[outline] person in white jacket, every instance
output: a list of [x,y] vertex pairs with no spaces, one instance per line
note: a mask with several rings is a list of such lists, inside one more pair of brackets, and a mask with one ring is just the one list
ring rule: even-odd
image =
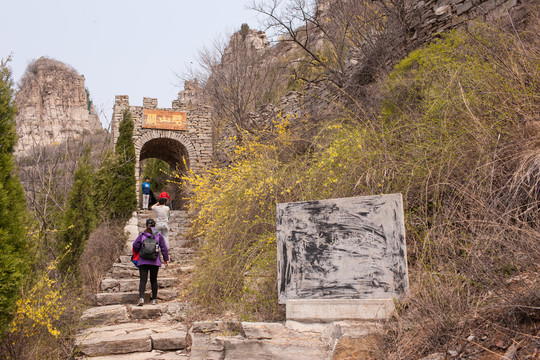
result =
[[167,198],[160,198],[157,205],[156,203],[153,207],[152,205],[152,209],[155,213],[155,218],[156,224],[155,229],[160,232],[163,236],[165,240],[168,249],[170,249],[169,244],[169,230],[168,223],[170,216],[170,211],[169,207],[165,205]]

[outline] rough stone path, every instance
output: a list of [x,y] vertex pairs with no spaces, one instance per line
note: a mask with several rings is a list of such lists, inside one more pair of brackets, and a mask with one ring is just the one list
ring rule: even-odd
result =
[[346,347],[343,351],[342,341],[348,339],[362,339],[373,332],[374,323],[345,321],[329,323],[304,323],[292,321],[269,323],[230,321],[195,321],[189,329],[181,322],[185,317],[188,305],[178,300],[193,267],[193,250],[183,236],[188,229],[186,212],[174,211],[169,222],[171,230],[170,241],[172,261],[167,268],[161,267],[158,276],[158,305],[149,305],[150,283],[147,286],[145,306],[137,307],[139,277],[137,268],[130,262],[131,244],[144,227],[145,222],[154,212],[138,212],[126,225],[126,231],[129,235],[123,254],[101,282],[101,292],[95,295],[95,306],[85,311],[82,318],[89,327],[80,333],[76,341],[81,354],[80,359],[109,360],[167,360],[178,359],[203,360],[262,359],[300,360],[347,359],[351,358],[366,359],[375,359],[369,346],[363,345],[356,349],[354,357],[342,356],[350,352]]
[[171,261],[167,267],[162,266],[158,274],[158,305],[150,305],[149,300],[151,291],[149,282],[147,283],[145,305],[141,307],[137,306],[139,277],[138,270],[130,259],[132,242],[144,228],[146,219],[154,215],[152,211],[141,211],[129,221],[125,228],[129,235],[122,255],[101,282],[101,292],[95,295],[95,306],[85,311],[82,317],[85,324],[92,326],[79,334],[76,343],[82,355],[81,359],[131,359],[135,360],[154,359],[186,359],[190,357],[185,353],[187,328],[180,322],[188,305],[178,300],[183,287],[180,279],[192,270],[193,251],[184,237],[188,227],[186,213],[182,211],[173,211],[170,220],[170,253]]

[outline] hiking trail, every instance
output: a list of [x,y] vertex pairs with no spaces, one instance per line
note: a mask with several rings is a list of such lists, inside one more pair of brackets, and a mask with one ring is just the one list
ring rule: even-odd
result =
[[188,229],[187,215],[185,211],[174,210],[169,221],[170,233],[170,255],[171,261],[167,267],[162,265],[158,274],[158,305],[151,305],[149,300],[151,292],[149,280],[146,287],[144,306],[137,306],[139,281],[139,271],[131,261],[132,243],[139,233],[144,230],[146,219],[154,216],[153,211],[140,211],[128,221],[125,230],[129,235],[123,253],[110,270],[102,279],[100,287],[101,292],[95,295],[95,306],[86,310],[82,317],[84,323],[93,327],[83,330],[77,338],[76,343],[83,355],[81,359],[90,358],[98,360],[109,359],[131,359],[135,360],[150,359],[189,359],[189,355],[180,353],[186,348],[186,327],[179,321],[183,319],[188,304],[178,300],[184,286],[182,279],[186,278],[192,270],[193,249],[185,246],[189,244],[184,235]]

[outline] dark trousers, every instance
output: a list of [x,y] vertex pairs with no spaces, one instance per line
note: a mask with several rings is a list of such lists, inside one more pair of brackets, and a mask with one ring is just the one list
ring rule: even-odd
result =
[[141,265],[137,268],[139,268],[140,279],[139,290],[139,294],[140,298],[144,298],[145,289],[148,277],[148,272],[150,272],[150,281],[152,292],[152,299],[157,299],[157,294],[158,288],[157,277],[159,269],[159,266],[149,265]]

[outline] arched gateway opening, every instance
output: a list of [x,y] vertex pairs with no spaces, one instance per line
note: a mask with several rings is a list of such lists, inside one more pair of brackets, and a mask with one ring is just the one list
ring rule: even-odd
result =
[[[157,108],[157,99],[151,98],[143,98],[143,106],[129,106],[129,96],[116,95],[111,128],[115,143],[118,136],[118,126],[121,121],[124,110],[128,109],[131,113],[134,123],[133,137],[136,154],[136,164],[135,175],[137,179],[137,198],[140,198],[142,179],[145,162],[151,159],[159,159],[168,164],[170,172],[176,171],[185,173],[188,169],[198,173],[211,163],[212,151],[212,137],[211,114],[209,107],[197,101],[196,91],[190,88],[186,96],[185,91],[179,93],[179,99],[172,102],[172,108]],[[180,204],[182,190],[177,184],[166,187],[172,196],[177,199],[177,204]],[[161,190],[154,188],[154,192]]]
[[[146,160],[153,159],[158,159],[168,164],[168,169],[164,169],[168,175],[162,174],[169,180],[174,179],[174,174],[185,174],[190,167],[190,155],[186,146],[179,140],[166,137],[151,138],[142,144],[145,139],[140,139],[142,145],[135,148],[140,150],[137,155],[138,159],[136,165],[138,182],[142,183],[144,176],[144,172]],[[173,200],[170,206],[179,209],[184,205],[183,201],[184,195],[181,186],[177,180],[162,186],[153,186],[153,193],[157,196],[162,189],[170,194]]]
[[189,155],[185,146],[177,140],[166,138],[156,138],[158,139],[153,139],[145,143],[142,147],[140,153],[139,161],[143,161],[150,158],[156,158],[165,162],[169,165],[171,169],[185,173],[188,168],[189,170]]

